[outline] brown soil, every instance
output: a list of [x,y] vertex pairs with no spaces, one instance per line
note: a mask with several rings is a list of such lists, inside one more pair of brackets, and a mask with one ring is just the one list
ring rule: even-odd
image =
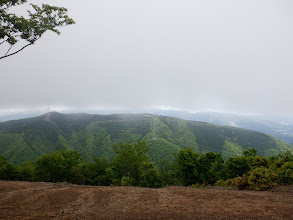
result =
[[203,189],[198,189],[182,187],[168,187],[160,189],[152,189],[133,187],[105,187],[81,186],[65,184],[36,183],[0,181],[0,219],[113,219],[293,219],[293,187],[281,188],[277,190],[264,192],[231,190],[219,188]]

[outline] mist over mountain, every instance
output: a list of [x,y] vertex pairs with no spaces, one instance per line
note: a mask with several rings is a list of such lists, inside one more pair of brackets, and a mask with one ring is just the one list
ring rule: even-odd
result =
[[120,143],[135,142],[139,140],[145,140],[150,147],[150,155],[152,160],[157,162],[163,159],[172,159],[173,155],[181,149],[191,147],[197,152],[203,153],[213,151],[211,152],[222,153],[223,157],[227,158],[230,156],[241,155],[243,150],[254,148],[258,151],[260,155],[269,156],[288,150],[293,151],[293,146],[266,134],[254,131],[232,127],[214,125],[209,123],[196,121],[184,120],[171,117],[148,114],[128,114],[96,115],[84,113],[66,114],[51,112],[44,115],[26,119],[16,120],[0,123],[0,152],[11,161],[18,164],[28,160],[33,160],[42,154],[61,149],[72,149],[77,150],[90,160],[94,155],[99,157],[112,158],[114,153],[112,146]]
[[155,114],[169,116],[187,120],[201,121],[223,126],[229,126],[247,129],[257,131],[264,133],[269,134],[286,142],[293,145],[293,117],[291,116],[274,115],[270,116],[258,115],[253,116],[251,115],[240,115],[223,113],[211,112],[204,112],[192,113],[180,111],[168,110],[153,110],[152,112]]
[[33,117],[39,116],[45,113],[36,112],[30,111],[32,112],[22,112],[16,113],[4,114],[0,114],[0,122],[6,122],[6,121],[22,119]]
[[[112,114],[141,114],[146,113],[164,116],[168,116],[186,120],[201,121],[223,126],[229,126],[248,129],[268,134],[273,136],[290,144],[293,144],[293,116],[279,115],[266,116],[262,115],[241,115],[225,113],[213,112],[201,112],[191,113],[186,111],[168,110],[157,109],[139,110],[106,110],[85,110],[86,113],[93,114],[107,115]],[[45,114],[45,111],[28,111],[24,112],[5,114],[0,114],[0,122],[28,118],[38,116]],[[66,110],[68,111],[62,111],[65,113],[69,113],[73,111]]]
[[[273,115],[269,116],[261,115],[241,115],[225,113],[213,112],[201,112],[191,113],[186,111],[168,110],[157,109],[139,110],[106,110],[108,109],[100,110],[96,110],[85,110],[86,113],[93,114],[107,115],[112,114],[141,114],[146,113],[164,116],[168,116],[186,120],[201,121],[223,126],[229,126],[248,129],[268,134],[273,136],[290,144],[293,144],[293,116],[281,115]],[[0,122],[28,118],[38,116],[45,114],[45,111],[28,111],[24,112],[5,114],[0,114]],[[68,111],[62,111],[65,113],[69,113],[73,111],[66,110]]]

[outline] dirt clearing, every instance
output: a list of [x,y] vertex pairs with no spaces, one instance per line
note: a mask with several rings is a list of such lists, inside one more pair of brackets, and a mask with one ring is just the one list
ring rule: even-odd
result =
[[267,219],[293,219],[293,187],[285,187],[272,191],[259,192],[253,191],[241,191],[216,188],[208,189],[198,189],[182,187],[168,187],[160,189],[152,189],[133,187],[100,187],[45,183],[36,183],[0,181],[0,219],[113,219]]

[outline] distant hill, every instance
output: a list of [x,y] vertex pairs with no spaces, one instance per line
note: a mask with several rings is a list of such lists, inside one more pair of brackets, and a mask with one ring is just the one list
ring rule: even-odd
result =
[[159,115],[169,116],[187,120],[201,121],[224,126],[230,126],[252,130],[257,131],[264,133],[269,134],[290,144],[293,144],[293,117],[285,116],[257,116],[239,115],[223,113],[211,112],[202,112],[192,113],[180,111],[168,110],[153,110],[152,113]]
[[[213,112],[202,112],[192,113],[183,111],[154,109],[147,110],[135,110],[137,111],[129,110],[87,110],[87,113],[94,114],[106,115],[113,114],[121,114],[130,113],[134,114],[145,113],[173,117],[182,119],[187,120],[199,121],[211,123],[216,125],[229,126],[247,129],[257,131],[271,135],[275,137],[288,143],[293,145],[293,116],[284,115],[274,116],[263,116],[241,115]],[[40,111],[31,111],[29,112],[5,114],[0,114],[0,122],[6,122],[4,121],[14,120],[33,117],[45,114]],[[68,111],[63,113],[69,113]]]
[[210,151],[218,153],[222,153],[225,158],[241,154],[243,150],[250,148],[256,148],[261,155],[268,156],[289,150],[293,150],[293,146],[268,135],[258,132],[233,127],[219,126],[203,122],[182,120],[177,118],[147,114],[134,114],[96,115],[81,113],[77,114],[64,114],[52,112],[44,115],[32,118],[11,121],[0,123],[0,152],[11,161],[18,164],[28,160],[33,160],[43,153],[63,149],[75,149],[90,159],[93,155],[109,158],[113,156],[112,145],[130,141],[145,140],[150,146],[150,157],[156,162],[164,158],[171,159],[173,154],[184,148],[192,147],[196,151],[202,153]]

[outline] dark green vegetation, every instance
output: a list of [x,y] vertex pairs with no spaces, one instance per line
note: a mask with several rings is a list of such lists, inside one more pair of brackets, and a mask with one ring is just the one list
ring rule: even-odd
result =
[[180,183],[187,186],[196,187],[203,187],[206,185],[214,184],[218,186],[234,186],[240,189],[264,190],[273,188],[279,185],[288,185],[293,184],[293,155],[290,151],[268,158],[257,155],[257,151],[254,148],[243,151],[242,156],[230,157],[225,162],[222,158],[221,154],[217,154],[210,152],[201,155],[192,151],[192,149],[186,149],[182,150],[176,155],[175,166],[175,173]]
[[[75,150],[81,153],[81,155],[89,161],[92,161],[93,155],[97,157],[102,157],[108,160],[113,159],[115,153],[112,146],[120,143],[125,144],[129,141],[134,144],[139,140],[144,140],[150,148],[148,153],[152,160],[157,166],[159,161],[168,160],[172,160],[173,154],[177,154],[182,149],[191,148],[196,152],[203,154],[207,152],[221,153],[225,160],[231,156],[242,155],[242,151],[250,148],[254,148],[258,151],[259,155],[268,157],[288,150],[293,151],[293,146],[265,134],[248,130],[229,127],[217,126],[202,122],[189,121],[168,117],[144,114],[140,115],[101,115],[79,114],[69,114],[51,113],[42,116],[31,118],[0,123],[0,154],[6,157],[9,161],[19,165],[26,161],[33,161],[38,157],[45,153],[60,150]],[[154,133],[156,134],[156,139],[153,139]]]
[[7,161],[4,157],[0,155],[0,180],[22,180],[26,181],[67,182],[78,184],[115,186],[113,185],[126,185],[156,188],[168,185],[180,184],[185,186],[198,187],[205,187],[206,185],[235,186],[239,189],[265,190],[281,185],[293,184],[293,155],[290,151],[267,158],[257,155],[257,151],[253,148],[243,152],[241,156],[231,157],[225,161],[219,153],[208,152],[203,154],[196,153],[192,148],[181,149],[178,153],[174,155],[172,162],[165,159],[159,162],[157,167],[151,160],[148,155],[149,147],[145,141],[139,141],[134,144],[122,144],[114,146],[114,155],[113,159],[109,160],[94,157],[93,161],[89,162],[83,159],[79,152],[71,150],[63,150],[41,155],[33,162],[25,162],[20,166],[15,165]]
[[44,154],[36,159],[34,162],[24,162],[20,167],[9,162],[0,154],[0,180],[7,180],[39,181],[54,182],[60,182],[65,181],[77,184],[98,185],[127,185],[147,187],[162,187],[162,182],[160,179],[158,170],[155,166],[154,163],[149,161],[149,156],[147,155],[149,148],[145,142],[138,141],[137,143],[133,144],[118,145],[114,147],[115,155],[111,161],[107,161],[106,159],[94,157],[93,162],[88,162],[81,157],[81,154],[76,151],[70,150],[66,150],[56,151],[48,154]]
[[153,113],[159,115],[174,117],[186,120],[201,121],[218,125],[223,126],[230,126],[252,130],[257,131],[263,133],[269,134],[290,144],[293,144],[293,121],[292,117],[284,115],[271,117],[259,116],[237,115],[232,114],[211,112],[201,112],[193,113],[185,112],[170,110],[154,110]]
[[278,154],[278,156],[273,156],[269,158],[262,157],[257,155],[255,149],[251,149],[245,152],[244,150],[244,155],[233,158],[230,158],[226,161],[224,166],[222,179],[216,182],[215,185],[222,186],[234,186],[241,190],[241,189],[264,190],[268,189],[273,188],[279,185],[289,185],[293,184],[293,156],[292,152],[288,151],[282,154]]

